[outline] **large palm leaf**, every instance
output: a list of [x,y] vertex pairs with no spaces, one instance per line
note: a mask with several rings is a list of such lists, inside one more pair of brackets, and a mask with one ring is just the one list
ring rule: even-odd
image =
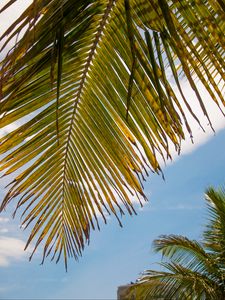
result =
[[[20,174],[13,181],[0,209],[3,209],[13,199],[18,197],[18,207],[24,206],[23,223],[26,227],[33,223],[33,227],[27,246],[36,238],[34,251],[41,242],[45,241],[43,260],[52,250],[58,261],[63,252],[66,264],[68,255],[76,257],[80,255],[86,240],[89,240],[91,228],[99,227],[98,221],[99,213],[106,223],[106,214],[112,213],[119,219],[118,212],[123,214],[125,209],[131,214],[135,211],[131,201],[132,195],[142,200],[144,196],[140,177],[150,169],[155,172],[161,172],[158,160],[160,156],[168,157],[170,140],[178,151],[186,129],[193,136],[184,111],[188,110],[191,116],[198,121],[193,108],[183,94],[179,81],[180,71],[185,75],[196,95],[201,108],[207,119],[208,114],[197,88],[194,79],[198,78],[204,85],[215,102],[223,107],[224,103],[223,96],[217,84],[224,80],[224,6],[222,1],[140,1],[128,0],[120,1],[38,0],[33,2],[5,33],[1,38],[4,51],[13,40],[15,45],[2,60],[0,73],[1,109],[1,128],[25,117],[25,123],[17,129],[1,138],[1,170],[5,170],[5,174],[10,174],[21,168]],[[180,92],[183,101],[179,101],[168,81],[167,67],[169,67]],[[11,0],[1,11],[5,10],[17,0]]]

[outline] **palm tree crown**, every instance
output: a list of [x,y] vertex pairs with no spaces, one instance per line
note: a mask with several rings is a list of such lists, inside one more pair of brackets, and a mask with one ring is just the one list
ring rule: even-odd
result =
[[[142,201],[146,198],[143,192],[142,181],[149,171],[161,173],[159,158],[170,157],[169,145],[173,144],[178,152],[186,130],[193,137],[188,119],[192,117],[199,122],[195,112],[196,103],[192,105],[183,93],[180,81],[181,75],[186,77],[196,95],[196,100],[211,125],[204,102],[196,86],[196,78],[203,84],[214,102],[222,109],[225,103],[219,86],[223,86],[224,74],[224,33],[225,29],[224,4],[222,0],[184,0],[180,1],[154,0],[35,0],[0,38],[1,49],[5,54],[0,63],[0,104],[1,128],[22,119],[23,124],[13,131],[0,138],[1,169],[6,176],[18,170],[1,205],[1,211],[14,199],[18,200],[17,208],[23,207],[23,227],[33,226],[27,245],[34,244],[34,252],[40,244],[44,244],[43,260],[51,251],[57,262],[63,253],[66,265],[68,256],[79,257],[92,229],[99,228],[99,215],[106,223],[106,214],[114,214],[121,225],[119,216],[126,210],[129,214],[135,213],[131,198],[135,196]],[[10,0],[0,11],[4,12],[17,1]],[[177,97],[175,85],[179,91],[181,101]],[[171,77],[175,84],[169,84]]]
[[128,298],[131,299],[133,294],[138,299],[177,299],[222,300],[225,296],[225,204],[225,190],[216,191],[214,188],[209,188],[206,193],[206,199],[208,207],[209,216],[209,220],[203,233],[203,240],[199,242],[187,238],[183,236],[175,235],[164,235],[154,241],[153,246],[155,251],[161,253],[163,257],[163,261],[160,265],[163,271],[146,270],[143,274],[138,283],[132,286],[130,290],[130,294]]

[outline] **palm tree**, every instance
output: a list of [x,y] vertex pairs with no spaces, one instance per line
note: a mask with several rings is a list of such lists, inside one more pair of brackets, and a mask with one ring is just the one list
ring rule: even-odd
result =
[[[137,197],[141,201],[146,200],[141,182],[149,171],[162,173],[159,161],[170,157],[170,148],[172,143],[178,152],[186,131],[192,136],[189,119],[193,118],[201,125],[195,113],[197,102],[211,125],[204,102],[196,85],[196,79],[203,84],[214,102],[222,109],[225,104],[222,93],[224,74],[224,2],[220,0],[196,1],[134,0],[35,0],[0,38],[2,53],[6,53],[0,63],[0,104],[1,128],[22,119],[20,126],[0,139],[1,170],[6,175],[17,172],[1,205],[1,211],[14,199],[18,200],[17,208],[24,207],[22,222],[24,227],[33,226],[27,246],[32,242],[35,251],[40,244],[44,244],[43,259],[51,252],[58,262],[63,252],[66,265],[68,256],[79,257],[92,229],[99,228],[99,215],[106,222],[106,214],[113,214],[121,224],[118,214],[135,213],[131,197]],[[185,76],[196,95],[196,102],[192,105],[182,91],[181,80]],[[17,0],[12,0],[0,9],[0,13],[5,13]],[[176,87],[180,94],[180,101],[175,91]],[[170,78],[175,84],[169,83]]]
[[225,299],[225,190],[221,190],[217,191],[213,188],[209,188],[206,193],[206,198],[208,206],[209,220],[203,233],[203,239],[200,243],[195,240],[191,240],[186,237],[177,235],[164,235],[154,241],[153,246],[155,251],[162,254],[164,260],[160,264],[162,271],[148,270],[144,272],[139,281],[130,288],[130,293],[127,299],[132,299],[132,295],[136,297],[135,299],[193,299],[220,300]]

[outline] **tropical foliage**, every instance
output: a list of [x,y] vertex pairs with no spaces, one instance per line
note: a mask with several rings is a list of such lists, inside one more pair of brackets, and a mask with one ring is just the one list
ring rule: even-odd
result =
[[215,189],[211,188],[206,191],[206,199],[208,206],[209,219],[203,234],[203,240],[199,242],[195,240],[191,240],[186,237],[177,235],[172,235],[162,236],[154,241],[153,246],[155,251],[162,254],[164,260],[160,264],[162,271],[147,270],[143,274],[138,283],[133,286],[130,290],[130,294],[127,299],[132,299],[132,295],[136,297],[135,299],[165,299],[216,300],[220,300],[224,299],[225,293],[225,190],[216,191]]
[[[6,126],[22,120],[21,126],[0,138],[1,170],[6,175],[17,172],[1,205],[1,211],[15,198],[18,202],[16,210],[23,207],[22,222],[24,227],[33,226],[27,246],[32,242],[35,251],[40,244],[44,245],[43,259],[52,252],[57,261],[63,252],[66,265],[68,256],[79,257],[92,229],[99,228],[99,215],[106,222],[107,214],[114,214],[120,223],[120,214],[135,213],[132,201],[132,196],[142,201],[146,199],[143,192],[142,181],[149,171],[161,173],[159,160],[169,158],[171,145],[178,151],[187,131],[192,136],[189,120],[193,118],[199,122],[194,109],[199,106],[210,123],[206,107],[196,85],[196,79],[203,84],[214,102],[223,110],[224,104],[222,90],[224,79],[224,64],[225,24],[223,0],[185,0],[179,1],[156,0],[152,1],[142,0],[35,0],[6,31],[0,38],[2,53],[6,53],[0,63],[0,127]],[[183,93],[180,81],[185,76],[196,95],[196,103],[192,104]],[[18,1],[10,0],[0,10],[0,14],[4,13]],[[179,90],[179,97],[174,91]]]

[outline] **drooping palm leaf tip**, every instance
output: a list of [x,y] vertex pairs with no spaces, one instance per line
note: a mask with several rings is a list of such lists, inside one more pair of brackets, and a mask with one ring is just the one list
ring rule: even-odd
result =
[[159,299],[180,299],[191,300],[195,299],[204,300],[223,300],[225,295],[225,190],[216,190],[210,187],[206,192],[206,199],[208,207],[208,218],[205,230],[203,232],[203,238],[200,243],[195,240],[191,240],[186,237],[177,235],[167,235],[161,236],[153,242],[153,246],[155,251],[162,254],[162,261],[160,264],[160,271],[152,270],[145,271],[137,283],[132,286],[123,299],[132,299],[134,295],[138,299],[142,300]]
[[[185,75],[196,94],[200,106],[207,119],[208,114],[195,83],[197,77],[206,88],[213,100],[224,109],[224,99],[217,83],[224,81],[224,31],[225,27],[223,6],[220,1],[144,1],[122,0],[124,1],[38,0],[33,2],[1,37],[1,53],[8,53],[2,56],[0,74],[1,100],[0,104],[1,118],[1,128],[23,118],[25,123],[0,139],[1,169],[6,176],[19,169],[20,173],[15,177],[1,206],[2,211],[15,197],[18,201],[17,208],[24,207],[22,224],[26,227],[33,226],[27,246],[32,242],[35,251],[40,242],[44,244],[43,260],[51,252],[58,262],[62,252],[66,263],[69,256],[78,257],[82,252],[85,242],[89,240],[91,228],[99,227],[98,220],[100,215],[106,223],[107,214],[123,214],[125,209],[130,214],[135,212],[131,201],[132,195],[143,201],[145,198],[141,182],[144,175],[150,170],[157,173],[162,172],[157,159],[169,156],[169,141],[173,143],[178,152],[186,129],[192,137],[191,129],[184,111],[188,110],[191,116],[198,121],[195,111],[183,94],[180,82],[180,73]],[[182,100],[178,100],[174,87],[168,82],[171,73],[180,91]],[[4,13],[17,0],[9,2],[0,12]]]

